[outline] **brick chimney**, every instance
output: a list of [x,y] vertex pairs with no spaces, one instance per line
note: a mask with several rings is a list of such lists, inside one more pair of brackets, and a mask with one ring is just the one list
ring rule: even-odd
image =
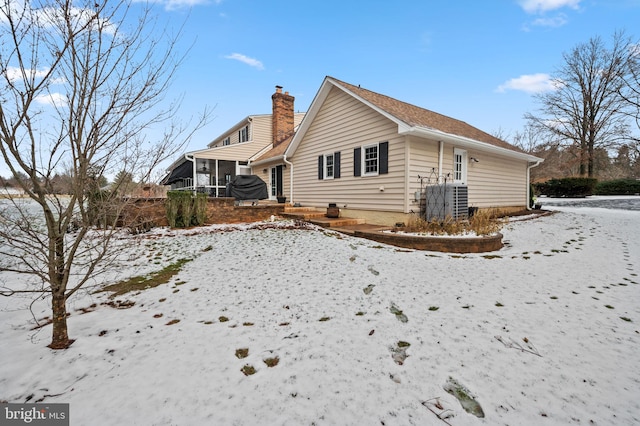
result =
[[287,92],[282,93],[282,86],[276,86],[276,91],[272,96],[272,128],[273,146],[275,147],[286,140],[294,134],[294,100],[296,99]]

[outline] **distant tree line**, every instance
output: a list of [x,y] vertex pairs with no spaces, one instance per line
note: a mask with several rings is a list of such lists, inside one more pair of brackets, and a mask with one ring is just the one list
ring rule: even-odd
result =
[[532,169],[531,179],[535,181],[574,176],[609,180],[627,178],[640,179],[640,42],[620,31],[614,34],[608,46],[600,37],[595,37],[563,54],[563,63],[552,75],[554,90],[535,95],[539,108],[536,113],[526,113],[527,126],[511,138],[513,143],[527,152],[544,159],[544,163]]

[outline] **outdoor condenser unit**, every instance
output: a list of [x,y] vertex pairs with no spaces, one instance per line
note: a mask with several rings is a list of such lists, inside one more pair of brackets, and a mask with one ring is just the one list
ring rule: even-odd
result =
[[448,217],[456,220],[468,218],[468,185],[448,183],[447,184],[431,185],[426,186],[425,220],[429,221],[433,219],[443,220]]

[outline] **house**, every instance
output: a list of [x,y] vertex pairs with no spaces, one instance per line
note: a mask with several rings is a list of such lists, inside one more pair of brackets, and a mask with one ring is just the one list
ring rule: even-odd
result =
[[283,192],[284,179],[282,173],[284,164],[276,164],[273,169],[264,168],[264,172],[258,173],[251,163],[256,159],[262,157],[265,153],[283,148],[282,143],[290,140],[296,128],[304,117],[304,113],[294,113],[294,97],[287,92],[282,93],[282,87],[277,86],[272,98],[273,105],[272,114],[249,115],[208,144],[207,148],[182,154],[168,169],[168,174],[160,183],[171,187],[171,190],[186,190],[204,192],[214,197],[225,196],[226,185],[236,176],[252,174],[252,168],[269,186],[269,197],[275,200],[277,195]]
[[[287,196],[289,203],[309,207],[325,208],[332,203],[339,207],[341,216],[362,218],[372,223],[391,224],[407,221],[409,215],[421,210],[421,198],[419,192],[433,184],[449,183],[464,189],[465,206],[508,212],[527,208],[529,203],[529,176],[531,168],[541,163],[542,159],[535,157],[504,141],[463,122],[327,76],[305,114],[294,113],[294,99],[278,85],[272,97],[273,110],[271,115],[248,117],[210,143],[207,149],[189,153],[171,166],[171,173],[162,182],[176,188],[197,189],[203,188],[213,195],[220,195],[226,183],[236,174],[256,174],[268,184],[270,200],[279,195]],[[189,179],[196,175],[195,185]],[[178,172],[183,166],[187,173]]]
[[290,194],[290,201],[305,206],[325,207],[334,202],[341,210],[341,216],[363,218],[373,223],[390,224],[405,222],[410,213],[420,211],[420,199],[415,195],[429,183],[451,182],[465,187],[468,205],[482,209],[496,208],[506,212],[525,209],[528,205],[530,169],[543,161],[519,149],[466,123],[330,77],[326,76],[299,128],[280,157],[284,162],[292,164],[289,176],[294,185],[285,188]]

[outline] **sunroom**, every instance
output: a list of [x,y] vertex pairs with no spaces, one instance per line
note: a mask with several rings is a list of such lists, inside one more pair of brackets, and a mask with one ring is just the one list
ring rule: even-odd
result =
[[224,197],[226,194],[226,186],[238,175],[248,175],[252,173],[247,161],[235,160],[216,158],[204,158],[196,156],[194,153],[189,153],[174,163],[171,168],[171,172],[161,181],[161,185],[170,185],[172,190],[181,190],[205,193],[213,197]]

